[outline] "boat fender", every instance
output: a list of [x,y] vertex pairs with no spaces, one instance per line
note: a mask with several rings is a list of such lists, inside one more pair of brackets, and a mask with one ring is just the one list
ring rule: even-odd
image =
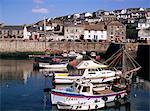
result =
[[79,108],[82,108],[82,106],[79,106]]
[[128,97],[126,96],[128,95],[124,95],[123,99],[125,103],[126,102],[127,102]]
[[114,101],[118,101],[121,97],[121,95],[117,95],[114,99]]
[[78,106],[75,108],[78,109]]
[[105,101],[109,100],[108,99],[108,98],[109,97],[105,96],[101,98]]
[[87,66],[90,64],[87,62],[85,62],[84,65]]
[[90,110],[90,106],[89,104],[88,110]]
[[96,105],[95,108],[96,110],[98,107],[98,105]]

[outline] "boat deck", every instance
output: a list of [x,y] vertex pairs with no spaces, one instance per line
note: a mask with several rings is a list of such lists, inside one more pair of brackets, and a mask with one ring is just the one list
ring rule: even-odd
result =
[[99,90],[93,91],[97,94],[104,94],[113,93],[113,91],[109,89],[104,89],[106,90]]

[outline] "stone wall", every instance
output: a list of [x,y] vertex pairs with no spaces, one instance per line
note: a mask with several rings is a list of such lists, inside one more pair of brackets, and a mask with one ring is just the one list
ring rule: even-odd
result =
[[111,44],[109,43],[90,42],[46,42],[46,44],[45,46],[45,42],[31,41],[0,41],[0,52],[32,52],[45,51],[45,49],[58,50],[66,50],[71,51],[69,50],[82,51],[92,51],[105,52],[109,46]]

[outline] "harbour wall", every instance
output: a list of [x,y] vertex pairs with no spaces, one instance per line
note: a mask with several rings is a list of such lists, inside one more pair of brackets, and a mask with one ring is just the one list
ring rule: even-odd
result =
[[44,43],[46,42],[30,41],[0,41],[0,53],[7,52],[13,52],[11,53],[16,52],[42,52],[46,50],[46,49],[55,50],[63,50],[61,51],[65,50],[68,51],[72,50],[77,51],[92,51],[105,52],[109,46],[110,44],[111,43],[106,43],[90,42],[61,42],[63,41],[57,42],[48,42]]

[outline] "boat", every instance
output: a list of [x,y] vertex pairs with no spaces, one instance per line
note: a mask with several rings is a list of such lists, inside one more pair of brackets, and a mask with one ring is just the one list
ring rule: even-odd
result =
[[[118,101],[126,97],[127,95],[127,87],[124,85],[117,84],[115,85],[106,84],[108,85],[98,84],[95,85],[89,81],[77,80],[75,81],[74,81],[71,87],[62,89],[52,89],[51,94],[52,104],[55,105],[55,103],[58,107],[59,108],[74,108],[73,105],[72,101],[74,101],[74,105],[82,108],[82,104],[84,106],[83,102],[87,105],[89,105],[88,108],[97,108],[96,105],[98,105],[94,102],[99,101],[105,101],[106,104],[112,102]],[[91,107],[89,104],[87,103],[91,103],[91,105]],[[78,101],[80,103],[77,105]],[[92,106],[93,105],[95,105],[95,107]]]
[[82,110],[92,110],[99,109],[105,107],[105,101],[101,99],[94,100],[90,100],[90,99],[85,101],[83,100],[79,101],[73,100],[69,100],[68,102],[68,100],[61,102],[62,101],[57,102],[57,106],[60,111],[60,109],[63,110],[74,110],[75,111],[80,110],[84,111]]
[[39,67],[42,68],[48,69],[52,69],[52,71],[67,71],[67,67],[68,63],[67,61],[64,61],[60,62],[56,62],[51,64],[49,63],[39,63]]
[[77,67],[77,71],[75,72],[74,72],[61,76],[55,74],[55,83],[60,84],[64,83],[68,84],[73,83],[73,81],[77,79],[82,79],[80,78],[87,80],[85,79],[90,80],[91,80],[92,83],[100,83],[109,81],[113,81],[115,79],[120,78],[121,71],[115,70],[117,71],[107,69],[107,66],[99,63],[97,63],[92,60],[84,60],[80,62],[76,67]]

